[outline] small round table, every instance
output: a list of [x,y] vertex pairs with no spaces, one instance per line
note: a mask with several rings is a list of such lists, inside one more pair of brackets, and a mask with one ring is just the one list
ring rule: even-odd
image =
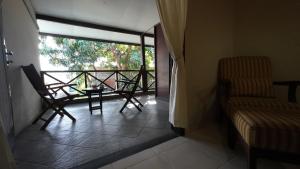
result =
[[[101,115],[102,113],[102,93],[104,89],[103,87],[99,87],[95,88],[86,88],[82,90],[85,91],[88,97],[89,107],[90,112],[92,115],[92,111],[95,110],[100,109],[101,111]],[[93,100],[92,96],[95,96],[93,95],[98,95],[99,97],[98,99],[100,104],[98,105],[100,106],[93,106],[92,102]]]

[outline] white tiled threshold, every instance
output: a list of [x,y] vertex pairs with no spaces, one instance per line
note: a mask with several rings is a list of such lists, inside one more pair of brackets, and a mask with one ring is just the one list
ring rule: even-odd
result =
[[[179,137],[151,148],[108,165],[99,169],[247,169],[247,163],[244,152],[238,146],[235,151],[228,149],[225,140],[225,135],[222,135],[217,127],[208,127],[193,133],[187,137]],[[274,161],[259,159],[258,162],[258,169],[300,169],[300,166],[282,163]]]

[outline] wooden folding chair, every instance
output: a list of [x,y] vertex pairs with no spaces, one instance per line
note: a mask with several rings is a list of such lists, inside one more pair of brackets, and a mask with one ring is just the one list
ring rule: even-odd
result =
[[[41,128],[43,131],[58,113],[62,118],[64,115],[68,116],[75,123],[76,119],[64,109],[65,105],[73,101],[74,98],[80,96],[77,94],[70,94],[63,88],[68,87],[75,85],[76,84],[69,84],[59,83],[49,84],[45,85],[42,79],[33,64],[31,64],[27,66],[22,66],[22,69],[34,88],[43,100],[44,101],[46,106],[40,114],[33,122],[34,125],[38,120],[46,121],[45,122]],[[54,110],[53,114],[47,119],[41,117],[50,109]],[[57,94],[60,92],[62,95]]]
[[[124,109],[127,105],[129,102],[133,104],[140,112],[142,111],[139,106],[143,107],[143,105],[138,99],[134,97],[134,95],[139,85],[140,80],[142,75],[142,73],[144,70],[144,66],[142,65],[137,76],[132,79],[129,79],[117,80],[118,83],[123,83],[123,84],[122,88],[115,90],[116,94],[117,93],[126,99],[126,101],[122,108],[121,107],[120,113],[122,113]],[[136,101],[137,103],[137,104],[135,103]]]

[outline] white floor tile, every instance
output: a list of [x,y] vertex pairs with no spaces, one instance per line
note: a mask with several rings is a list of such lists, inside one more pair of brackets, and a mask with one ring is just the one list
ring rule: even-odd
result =
[[105,166],[98,169],[114,169],[112,165],[107,165]]
[[[100,169],[247,169],[247,161],[244,152],[242,152],[240,147],[236,147],[235,151],[230,150],[224,143],[223,141],[213,141],[212,137],[201,136],[198,132],[198,136],[189,138],[181,137],[176,138],[134,155],[118,161],[106,167]],[[258,169],[300,169],[300,166],[276,162],[267,160],[259,159],[258,162]],[[202,134],[206,134],[210,132],[202,132]]]
[[112,164],[113,168],[116,169],[124,169],[131,166],[136,164],[147,159],[149,159],[155,155],[154,151],[152,149],[149,149],[145,150],[136,154],[120,160],[113,163]]
[[152,158],[144,161],[131,167],[127,168],[128,169],[172,169],[172,168],[168,161],[164,159],[157,156],[156,156]]
[[179,145],[179,146],[164,152],[160,154],[160,156],[165,157],[169,162],[172,165],[173,169],[217,169],[220,164],[218,161],[209,157],[208,156],[193,145],[186,143],[185,144]]
[[234,156],[234,151],[233,151],[221,144],[212,143],[206,142],[208,141],[202,142],[204,141],[198,141],[192,140],[188,143],[194,145],[194,147],[196,147],[210,157],[217,160],[221,163],[224,163],[229,160],[233,158]]
[[172,148],[173,147],[177,146],[184,143],[184,142],[188,140],[189,139],[187,139],[183,137],[179,137],[175,138],[171,140],[158,145],[152,148],[154,152],[158,154],[162,152],[166,151]]

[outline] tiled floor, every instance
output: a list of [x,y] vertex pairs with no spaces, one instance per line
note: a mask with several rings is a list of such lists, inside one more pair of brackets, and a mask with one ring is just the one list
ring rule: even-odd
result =
[[66,169],[74,167],[102,157],[111,156],[123,150],[146,142],[153,139],[168,135],[173,135],[168,122],[168,102],[157,100],[152,96],[144,96],[139,99],[144,103],[143,112],[139,112],[134,108],[129,108],[125,109],[124,113],[120,115],[119,111],[125,101],[121,100],[103,101],[103,116],[100,115],[100,111],[95,111],[92,116],[88,109],[88,103],[72,105],[66,108],[77,120],[75,124],[70,119],[57,117],[50,124],[45,131],[39,131],[40,124],[33,125],[22,132],[17,138],[14,153],[18,168],[23,169]]
[[[178,137],[169,141],[148,149],[136,154],[120,160],[99,169],[247,169],[246,164],[246,160],[243,152],[238,148],[234,151],[228,149],[224,142],[224,137],[217,127],[208,127],[191,134],[191,136],[186,138],[182,137]],[[258,169],[299,169],[299,166],[264,160],[258,160]]]

